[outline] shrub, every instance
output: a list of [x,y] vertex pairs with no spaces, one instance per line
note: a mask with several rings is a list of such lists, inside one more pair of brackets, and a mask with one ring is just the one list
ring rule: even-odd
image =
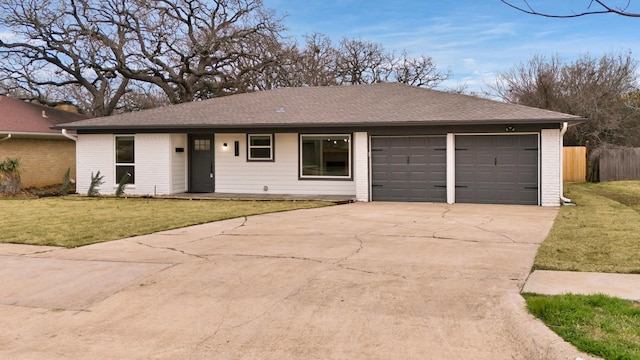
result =
[[14,159],[8,158],[0,163],[0,192],[4,192],[14,194],[20,192],[21,178],[20,174],[21,172],[21,168],[20,159],[16,158]]
[[95,177],[93,173],[91,175],[91,181],[87,194],[90,197],[96,197],[100,195],[98,187],[104,183],[103,178],[103,177],[98,170],[95,175]]
[[130,173],[126,173],[121,179],[117,187],[115,194],[116,197],[120,197],[125,194],[125,191],[124,190],[126,185],[131,177],[131,175]]
[[60,189],[60,193],[63,197],[64,196],[68,195],[71,185],[70,174],[70,168],[68,168],[63,177],[63,181],[62,185]]

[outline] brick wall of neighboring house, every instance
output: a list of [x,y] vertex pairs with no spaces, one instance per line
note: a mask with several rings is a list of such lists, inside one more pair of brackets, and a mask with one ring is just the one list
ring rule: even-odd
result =
[[21,188],[39,187],[58,184],[62,183],[63,177],[68,168],[70,168],[70,178],[75,180],[76,174],[76,159],[75,142],[67,139],[33,139],[14,138],[0,142],[0,161],[10,158],[19,158],[22,167],[21,178]]

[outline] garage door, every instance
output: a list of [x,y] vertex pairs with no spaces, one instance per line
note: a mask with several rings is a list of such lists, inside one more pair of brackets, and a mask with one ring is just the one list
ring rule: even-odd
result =
[[371,137],[372,184],[372,200],[377,201],[408,201],[431,202],[446,202],[446,137]]
[[456,136],[456,202],[467,203],[518,204],[538,204],[538,135],[506,135]]

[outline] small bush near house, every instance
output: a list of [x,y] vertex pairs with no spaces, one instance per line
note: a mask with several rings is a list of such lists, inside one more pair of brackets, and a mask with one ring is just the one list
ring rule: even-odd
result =
[[117,187],[115,194],[116,197],[121,197],[126,194],[124,190],[126,185],[131,177],[132,176],[128,173],[126,173],[121,179]]
[[98,170],[95,176],[92,172],[91,176],[91,180],[89,188],[87,194],[90,197],[96,197],[100,195],[98,187],[104,183],[103,178],[103,177]]
[[64,196],[68,195],[69,192],[71,187],[70,172],[70,168],[68,168],[63,177],[63,181],[62,185],[60,189],[60,193],[63,197]]
[[21,174],[21,167],[20,160],[17,158],[14,159],[8,158],[0,163],[0,192],[4,193],[15,194],[20,191],[21,179],[20,172]]

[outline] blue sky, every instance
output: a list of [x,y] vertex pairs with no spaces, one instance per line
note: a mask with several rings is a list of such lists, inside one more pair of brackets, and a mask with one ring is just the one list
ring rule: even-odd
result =
[[[479,91],[493,83],[496,73],[505,71],[518,63],[527,61],[537,54],[548,56],[558,55],[563,59],[570,61],[586,53],[598,57],[608,53],[631,52],[634,58],[640,60],[640,18],[630,18],[609,14],[567,19],[553,19],[524,14],[510,8],[498,0],[457,0],[453,1],[433,0],[263,0],[266,7],[276,10],[277,14],[286,16],[287,35],[301,39],[302,35],[318,32],[328,35],[336,44],[344,37],[361,39],[383,44],[387,50],[399,52],[405,49],[412,55],[424,54],[432,57],[441,69],[451,69],[453,78],[442,84],[442,88],[456,88],[460,84],[467,84],[470,90]],[[528,0],[538,10],[568,14],[584,9],[590,0]],[[631,0],[635,11],[640,13],[640,0]],[[625,4],[624,0],[611,0],[610,4]]]

